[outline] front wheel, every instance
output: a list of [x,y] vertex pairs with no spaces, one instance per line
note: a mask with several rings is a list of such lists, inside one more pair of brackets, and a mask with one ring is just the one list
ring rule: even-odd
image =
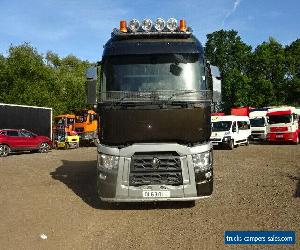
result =
[[10,147],[6,145],[0,145],[0,157],[5,157],[9,155],[10,151]]
[[47,153],[49,151],[50,147],[48,144],[49,143],[43,142],[42,142],[39,147],[38,151],[41,153]]
[[228,145],[229,149],[232,150],[233,150],[234,146],[234,141],[232,140],[231,139]]

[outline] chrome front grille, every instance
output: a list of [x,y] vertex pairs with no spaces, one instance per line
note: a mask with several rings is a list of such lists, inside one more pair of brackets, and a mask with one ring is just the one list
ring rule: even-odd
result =
[[134,155],[131,159],[130,172],[129,181],[130,185],[134,186],[147,185],[157,185],[161,184],[170,185],[182,185],[183,181],[182,178],[181,161],[179,155],[176,155],[176,153],[161,153],[159,154],[138,154]]

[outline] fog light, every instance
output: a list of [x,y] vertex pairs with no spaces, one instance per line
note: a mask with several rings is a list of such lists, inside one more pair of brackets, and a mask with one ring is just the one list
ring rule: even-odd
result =
[[207,172],[206,174],[205,172],[205,176],[208,180],[212,175],[211,172]]
[[106,180],[106,178],[107,176],[102,173],[100,173],[99,176],[100,179],[105,180]]

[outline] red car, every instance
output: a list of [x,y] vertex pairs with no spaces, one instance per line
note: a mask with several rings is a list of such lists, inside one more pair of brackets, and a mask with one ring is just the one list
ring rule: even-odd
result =
[[29,151],[45,153],[49,151],[52,146],[52,142],[49,137],[43,136],[39,136],[27,130],[23,129],[0,129],[0,157],[4,157],[12,152],[19,151]]

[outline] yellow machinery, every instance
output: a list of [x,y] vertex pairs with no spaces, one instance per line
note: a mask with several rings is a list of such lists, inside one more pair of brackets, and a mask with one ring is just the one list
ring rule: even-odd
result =
[[64,115],[60,115],[56,117],[55,118],[54,130],[53,131],[54,145],[58,148],[62,148],[66,149],[73,148],[78,148],[79,146],[79,138],[78,134],[74,131],[75,129],[75,115],[70,114],[66,114]]
[[76,133],[76,135],[70,135],[69,131],[64,133],[58,133],[55,142],[56,146],[59,150],[59,148],[67,149],[74,148],[78,148],[79,146],[79,137]]

